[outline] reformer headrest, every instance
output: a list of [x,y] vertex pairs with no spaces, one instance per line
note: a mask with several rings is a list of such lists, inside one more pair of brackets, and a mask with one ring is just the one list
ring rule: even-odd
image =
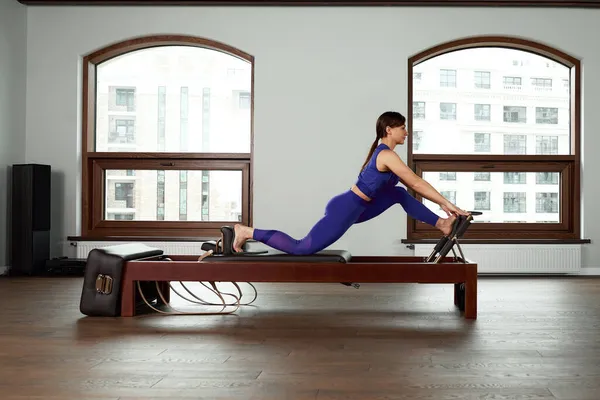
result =
[[165,252],[163,250],[145,245],[145,244],[133,242],[134,243],[127,243],[108,246],[94,249],[101,252],[119,257],[126,261],[161,255]]

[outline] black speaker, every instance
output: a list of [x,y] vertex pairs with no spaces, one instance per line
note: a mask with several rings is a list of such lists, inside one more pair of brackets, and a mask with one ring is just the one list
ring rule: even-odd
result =
[[46,269],[45,263],[50,257],[51,193],[51,169],[50,165],[30,164],[14,164],[12,168],[12,259],[10,275],[42,275]]

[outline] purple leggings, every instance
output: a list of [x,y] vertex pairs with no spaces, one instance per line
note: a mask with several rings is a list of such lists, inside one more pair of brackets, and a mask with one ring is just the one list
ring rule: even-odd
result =
[[286,233],[276,230],[254,229],[253,239],[285,253],[297,255],[307,255],[317,253],[335,242],[354,224],[367,221],[379,215],[395,204],[400,204],[412,218],[434,226],[440,217],[434,213],[423,204],[410,195],[403,187],[395,186],[380,192],[376,198],[369,202],[365,201],[353,192],[349,190],[332,198],[327,204],[324,215],[313,227],[305,237],[299,240],[291,237]]

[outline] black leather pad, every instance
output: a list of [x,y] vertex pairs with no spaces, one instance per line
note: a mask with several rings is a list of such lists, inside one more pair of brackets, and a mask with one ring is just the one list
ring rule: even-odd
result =
[[345,250],[323,250],[315,254],[307,255],[295,255],[270,252],[261,254],[238,254],[226,256],[222,255],[212,255],[203,259],[204,262],[233,261],[238,262],[246,261],[251,262],[298,262],[321,263],[348,263],[351,259],[351,254]]
[[[150,247],[143,244],[135,243],[129,244],[121,244],[98,249],[94,249],[89,253],[86,264],[82,293],[80,303],[80,312],[89,316],[119,316],[121,307],[121,287],[123,266],[127,261],[161,255],[163,254],[163,250]],[[102,279],[110,280],[110,286],[109,293],[98,292],[97,285],[98,276],[106,276]]]

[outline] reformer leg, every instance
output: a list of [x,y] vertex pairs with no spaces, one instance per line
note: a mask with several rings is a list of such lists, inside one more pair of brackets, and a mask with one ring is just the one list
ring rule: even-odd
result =
[[469,269],[466,280],[464,284],[464,298],[463,302],[464,312],[464,317],[468,319],[477,319],[477,271],[474,269]]
[[465,307],[465,284],[464,282],[462,283],[455,283],[454,286],[454,303],[458,308],[460,311],[464,311]]

